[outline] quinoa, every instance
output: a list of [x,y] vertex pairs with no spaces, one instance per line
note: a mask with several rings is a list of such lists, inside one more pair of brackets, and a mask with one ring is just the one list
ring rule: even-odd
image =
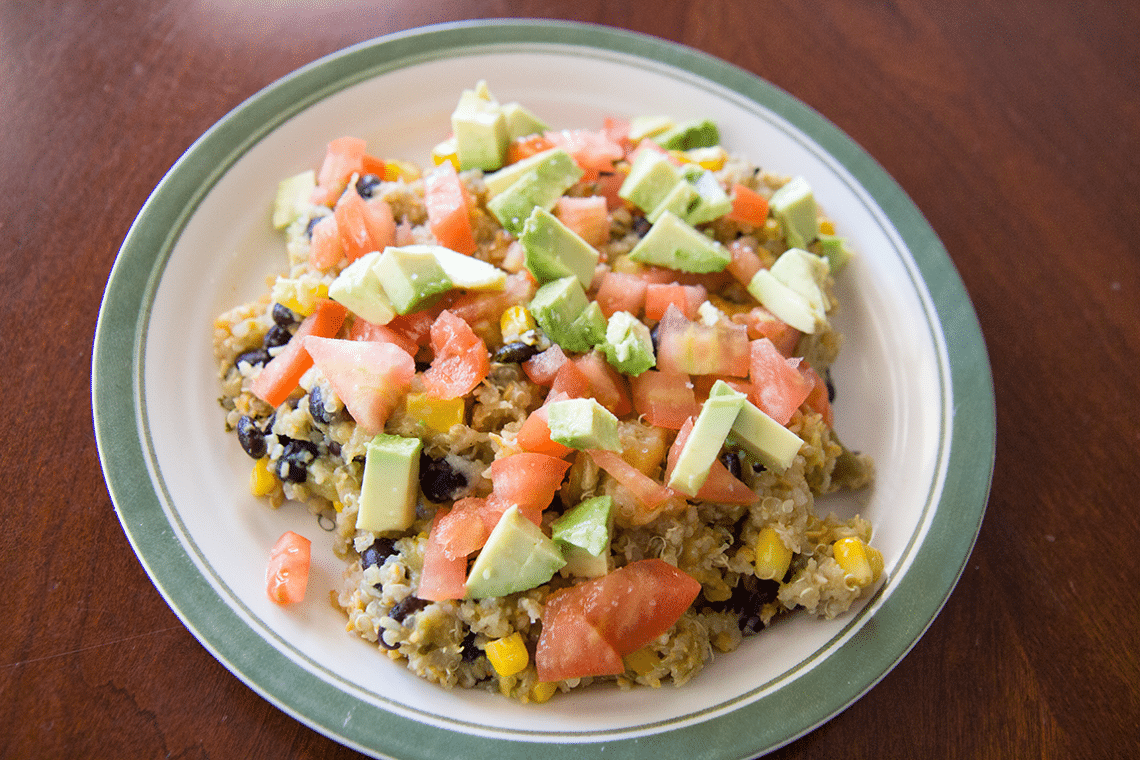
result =
[[[480,688],[523,701],[546,701],[552,690],[540,688],[534,659],[548,596],[582,580],[563,571],[537,587],[500,597],[430,601],[417,597],[434,517],[462,498],[487,498],[492,492],[491,463],[522,450],[517,435],[530,414],[543,405],[550,389],[533,381],[519,362],[497,361],[463,403],[462,420],[441,430],[429,425],[401,401],[389,413],[383,432],[423,441],[415,518],[408,530],[378,534],[356,528],[369,434],[357,424],[318,367],[309,369],[283,403],[272,408],[250,389],[265,365],[284,350],[287,342],[348,261],[321,268],[310,263],[314,225],[332,214],[330,205],[301,205],[283,231],[287,265],[261,298],[218,315],[213,325],[223,423],[269,476],[258,492],[273,509],[292,499],[334,524],[334,550],[345,565],[342,584],[329,598],[346,616],[346,632],[375,645],[379,653],[443,687]],[[697,580],[701,592],[676,622],[645,646],[624,658],[625,671],[618,675],[567,679],[556,683],[561,692],[603,681],[624,688],[686,684],[717,653],[726,653],[790,613],[831,618],[847,611],[875,585],[857,582],[836,557],[836,541],[853,537],[868,546],[872,525],[860,516],[844,519],[814,512],[817,495],[865,488],[873,482],[873,462],[844,446],[818,406],[804,403],[786,425],[804,441],[788,469],[778,473],[727,445],[720,460],[756,497],[750,504],[722,503],[677,495],[647,511],[638,496],[580,450],[568,454],[569,469],[542,521],[545,531],[568,508],[594,496],[611,496],[615,507],[608,563],[613,570],[650,557],[663,560]],[[487,208],[488,192],[480,170],[459,174],[474,205],[469,212],[475,245],[473,256],[510,272],[523,305],[535,289],[523,270],[519,244]],[[400,245],[436,243],[425,205],[424,169],[402,163],[399,176],[376,182],[368,194],[388,204]],[[600,266],[588,293],[593,298],[606,271],[637,274],[644,269],[627,256],[649,228],[644,213],[628,203],[608,204],[608,237],[597,245]],[[667,455],[678,431],[652,425],[636,409],[620,416],[621,458],[649,477],[663,483]],[[750,251],[762,267],[769,267],[789,248],[781,221],[770,215],[762,225],[721,217],[699,228],[722,245]],[[768,198],[786,182],[733,154],[712,170],[724,188],[742,185]],[[800,338],[792,355],[830,383],[829,367],[840,353],[843,335],[826,328]],[[744,324],[758,305],[741,281],[709,277],[708,299],[725,319]],[[526,646],[530,661],[520,672],[500,676],[485,652],[488,644],[518,633]],[[774,533],[792,555],[781,577],[760,577],[759,545]],[[470,326],[493,357],[505,345],[500,311],[469,318]],[[429,342],[421,339],[414,348],[417,372],[406,393],[423,393],[423,372],[434,358]],[[528,355],[550,348],[550,339],[535,327],[520,338]],[[585,198],[598,192],[597,180],[577,182],[565,195]],[[825,284],[831,314],[838,308],[830,276]],[[460,303],[461,294],[449,294],[435,309]],[[338,337],[348,337],[356,318],[350,313]],[[626,173],[630,164],[620,159],[613,171]],[[821,210],[818,221],[825,230],[833,227]],[[808,251],[821,254],[820,241],[811,242]]]

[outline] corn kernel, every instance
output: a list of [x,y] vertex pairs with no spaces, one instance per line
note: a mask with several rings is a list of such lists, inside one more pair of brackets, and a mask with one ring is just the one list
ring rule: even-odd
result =
[[431,397],[426,393],[409,393],[406,398],[406,408],[408,415],[418,420],[430,429],[440,432],[448,432],[454,424],[463,424],[465,416],[465,402],[463,398],[449,399],[445,400]]
[[550,682],[538,682],[532,687],[530,696],[533,701],[537,703],[544,703],[551,699],[558,689],[556,683]]
[[712,171],[717,171],[723,168],[727,160],[727,153],[723,147],[719,146],[711,146],[709,147],[691,149],[685,153],[689,160],[699,165],[703,168]]
[[250,491],[255,496],[264,496],[273,492],[277,485],[277,480],[269,468],[269,457],[265,456],[258,460],[254,465],[251,471],[250,478]]
[[503,313],[500,320],[500,330],[505,344],[517,341],[527,332],[536,328],[535,320],[529,310],[519,305],[509,307]]
[[457,154],[457,145],[454,138],[450,138],[438,144],[431,150],[431,157],[434,164],[438,166],[443,164],[446,161],[450,161],[458,171],[459,167],[459,162]]
[[412,181],[421,177],[421,172],[419,167],[410,162],[399,160],[390,159],[385,161],[385,171],[383,179],[386,181],[396,181],[402,179],[406,181]]
[[820,220],[819,227],[820,233],[826,235],[835,235],[835,228],[833,223],[829,220]]
[[758,578],[769,580],[782,580],[786,574],[790,565],[793,553],[776,530],[769,526],[761,530],[757,539],[755,554],[755,573]]
[[334,511],[338,513],[342,512],[344,506],[342,502],[338,500],[334,500],[332,504]]
[[488,642],[485,647],[485,653],[497,673],[502,677],[510,676],[518,673],[525,669],[529,662],[529,654],[520,632],[515,632],[506,637]]
[[863,541],[854,536],[838,539],[833,546],[833,554],[836,561],[844,571],[848,580],[856,586],[862,588],[873,582],[875,575],[867,554],[867,548]]
[[643,647],[625,656],[624,661],[625,668],[632,670],[638,675],[643,677],[652,672],[660,663],[657,654],[647,647]]

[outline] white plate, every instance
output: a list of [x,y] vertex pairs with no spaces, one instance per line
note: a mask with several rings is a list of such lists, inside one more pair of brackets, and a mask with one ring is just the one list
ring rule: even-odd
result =
[[[994,419],[992,383],[983,340],[967,295],[940,242],[902,191],[865,153],[814,111],[753,75],[685,47],[608,28],[549,22],[483,22],[419,29],[356,46],[303,68],[252,97],[198,140],[156,189],[129,232],[108,283],[96,336],[92,386],[96,428],[104,472],[126,533],[154,583],[194,635],[232,672],[281,708],[335,739],[376,756],[411,758],[571,756],[604,752],[606,756],[752,757],[789,741],[841,711],[893,667],[928,627],[956,583],[981,523],[993,465]],[[344,631],[344,617],[326,601],[341,576],[328,531],[296,504],[274,512],[248,494],[248,459],[223,428],[211,345],[214,316],[263,292],[266,276],[284,269],[283,244],[267,221],[278,179],[319,164],[327,141],[346,134],[364,137],[375,154],[427,163],[430,147],[446,136],[457,93],[485,78],[500,101],[520,100],[556,128],[599,127],[606,115],[669,114],[675,118],[710,117],[720,126],[723,144],[782,174],[803,174],[858,255],[840,279],[838,325],[848,339],[834,370],[836,429],[847,444],[874,456],[879,471],[874,488],[855,497],[822,499],[818,509],[870,517],[887,566],[887,581],[866,604],[831,622],[796,615],[751,638],[735,653],[719,655],[689,685],[656,689],[595,688],[560,696],[543,705],[520,705],[484,692],[448,691],[421,680]],[[262,581],[268,549],[286,528],[315,540],[309,596],[302,605],[284,610],[266,601]]]

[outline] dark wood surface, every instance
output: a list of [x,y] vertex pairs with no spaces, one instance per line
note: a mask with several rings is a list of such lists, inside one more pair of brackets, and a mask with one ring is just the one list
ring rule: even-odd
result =
[[186,630],[157,593],[126,541],[103,482],[92,431],[89,382],[92,339],[104,283],[128,227],[155,184],[194,139],[243,99],[300,65],[354,42],[428,23],[495,16],[555,17],[613,25],[678,41],[731,61],[777,84],[824,114],[869,151],[912,197],[942,238],[976,306],[993,366],[998,422],[997,459],[987,516],[964,576],[941,614],[909,655],[863,698],[822,727],[773,754],[778,758],[1091,758],[1135,756],[1140,749],[1140,455],[1140,306],[1140,4],[1113,0],[967,3],[924,0],[831,3],[736,0],[559,3],[544,1],[243,2],[232,0],[121,2],[3,0],[0,4],[0,331],[5,369],[0,415],[6,472],[0,540],[0,757],[348,757],[356,755],[274,708],[228,672]]

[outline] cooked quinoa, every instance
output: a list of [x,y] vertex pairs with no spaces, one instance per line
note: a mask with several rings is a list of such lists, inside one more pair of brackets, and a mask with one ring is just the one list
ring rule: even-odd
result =
[[[486,497],[491,493],[490,464],[520,450],[515,437],[528,415],[543,404],[549,389],[532,381],[519,363],[500,353],[505,343],[497,318],[470,325],[496,360],[485,378],[465,400],[462,422],[443,432],[431,429],[402,402],[394,406],[383,432],[422,440],[416,518],[408,531],[376,533],[356,528],[366,448],[372,436],[359,427],[319,369],[309,369],[286,400],[275,408],[256,397],[249,387],[348,262],[321,269],[309,263],[313,224],[331,213],[329,205],[308,205],[283,231],[288,263],[259,300],[232,308],[214,321],[214,345],[226,430],[236,431],[256,470],[253,490],[275,509],[290,499],[335,523],[335,552],[345,563],[342,585],[329,596],[345,614],[347,633],[375,644],[382,654],[441,686],[486,689],[523,701],[546,701],[555,689],[538,683],[534,657],[547,596],[582,580],[562,572],[538,587],[496,598],[427,601],[417,597],[428,536],[436,511],[466,497]],[[835,541],[853,536],[868,544],[873,527],[859,516],[844,520],[814,512],[817,495],[867,487],[874,477],[871,459],[846,448],[818,411],[804,403],[786,426],[804,441],[790,467],[780,474],[727,446],[720,460],[757,495],[754,503],[740,506],[679,497],[648,517],[631,492],[580,450],[569,454],[570,467],[552,505],[542,513],[545,532],[565,509],[593,496],[609,495],[615,505],[609,564],[614,569],[645,558],[660,558],[698,580],[701,593],[676,623],[647,646],[625,657],[622,675],[563,680],[555,686],[563,692],[594,682],[615,681],[622,688],[685,684],[718,652],[728,652],[789,613],[830,618],[845,612],[874,585],[852,575],[835,555]],[[370,196],[386,200],[396,221],[398,244],[436,244],[425,206],[425,170],[402,162],[392,178],[352,176],[351,183],[367,182]],[[488,212],[484,172],[474,169],[459,174],[474,203],[470,211],[477,258],[513,273],[524,271],[518,241]],[[676,431],[649,424],[636,410],[620,418],[621,457],[660,483]],[[699,227],[721,244],[747,247],[769,268],[788,247],[784,225],[772,214],[760,225],[720,218]],[[627,203],[609,209],[609,239],[598,247],[601,258],[590,296],[604,271],[638,272],[627,255],[649,227],[643,212]],[[767,173],[734,155],[716,165],[714,175],[726,189],[741,184],[768,198],[789,179]],[[831,383],[828,368],[841,350],[841,336],[829,327],[801,338],[794,352]],[[793,555],[785,575],[775,580],[757,576],[757,543],[773,531]],[[500,675],[486,654],[486,646],[520,633],[530,660],[519,673]],[[709,299],[727,319],[758,306],[745,287],[730,278],[720,278]],[[419,346],[410,393],[423,391],[422,374],[433,358],[430,346]],[[590,197],[598,187],[581,180],[565,194]],[[527,337],[536,350],[552,345],[538,328]],[[826,285],[833,315],[836,305],[830,277]],[[346,337],[354,318],[350,313],[339,336]],[[821,229],[831,230],[831,222],[819,211]],[[628,161],[617,161],[615,171],[628,172]],[[819,240],[806,249],[819,255]]]

